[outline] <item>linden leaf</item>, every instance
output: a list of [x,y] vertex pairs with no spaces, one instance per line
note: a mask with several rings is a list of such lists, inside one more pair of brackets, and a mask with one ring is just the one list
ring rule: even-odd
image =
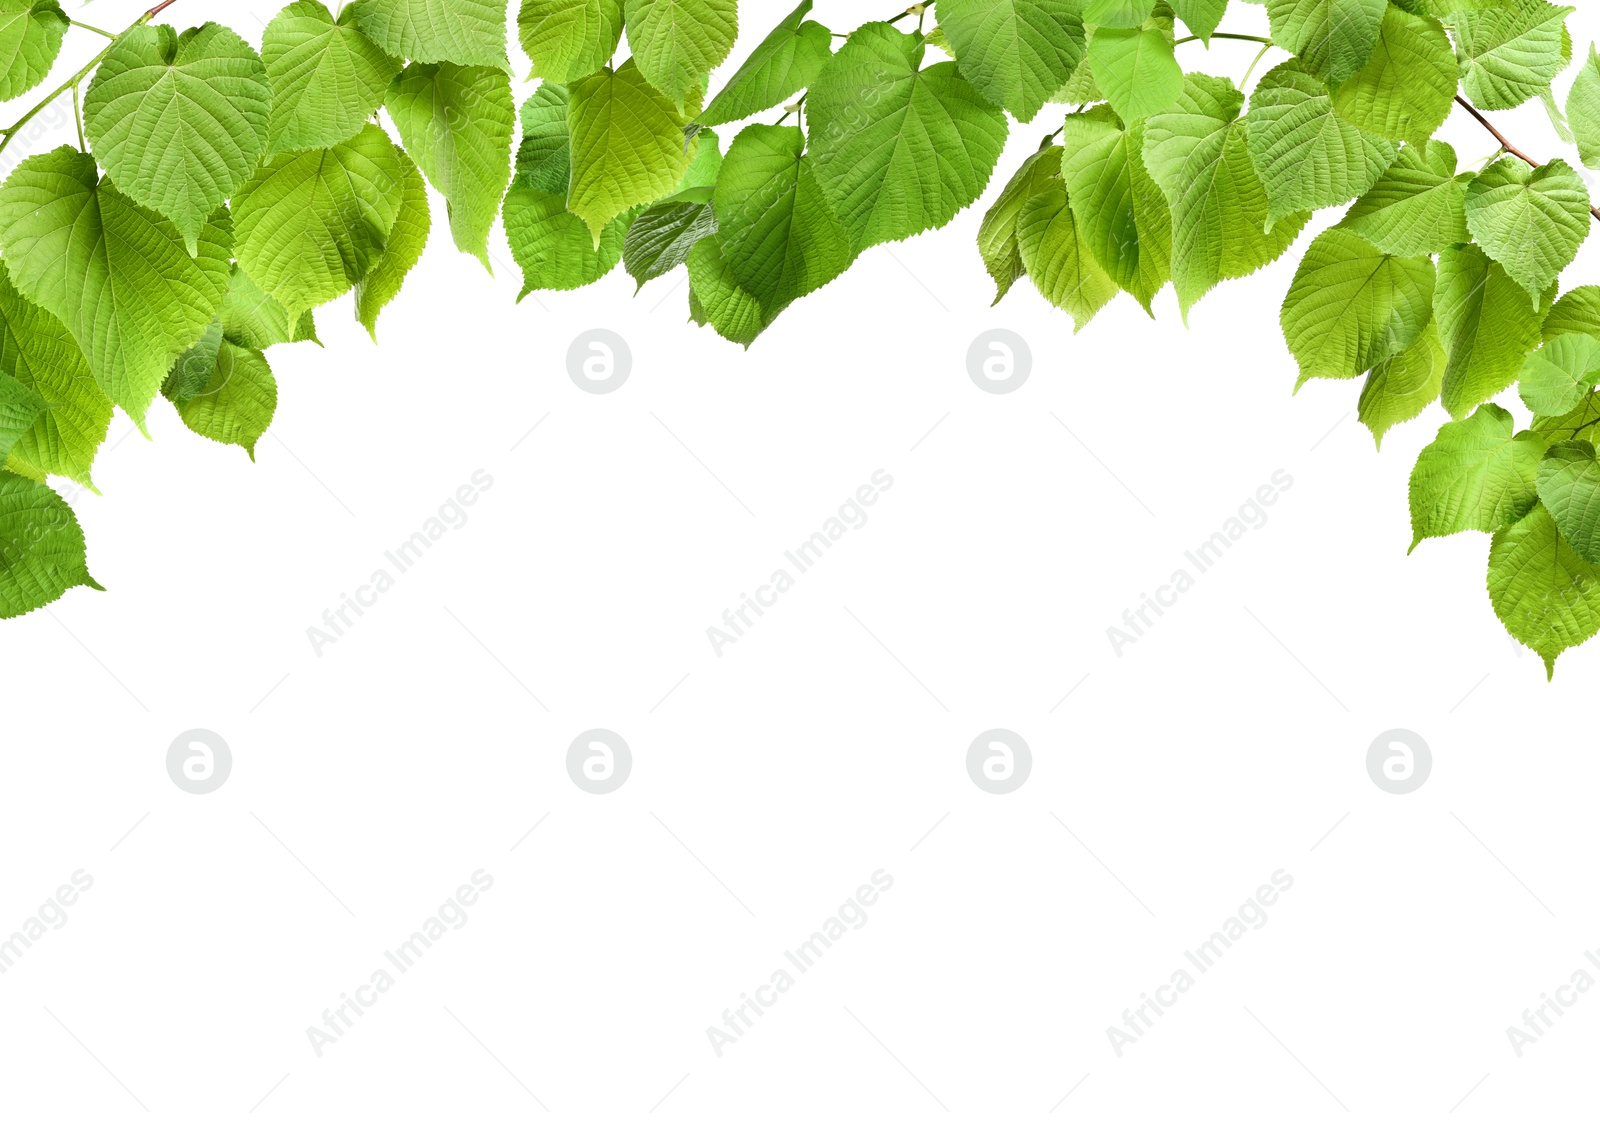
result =
[[382,309],[397,296],[407,275],[420,259],[431,229],[431,217],[426,186],[421,172],[409,157],[402,151],[399,155],[403,166],[402,196],[394,224],[388,235],[383,254],[355,287],[356,317],[376,342],[376,321]]
[[1575,409],[1600,379],[1600,341],[1590,335],[1574,333],[1556,336],[1528,357],[1519,374],[1518,393],[1530,410],[1539,415],[1563,415]]
[[508,69],[506,46],[506,20],[507,0],[359,0],[353,18],[357,27],[388,55],[417,62],[449,62],[466,66],[484,66]]
[[555,83],[566,83],[598,70],[609,62],[616,51],[623,27],[622,0],[523,0],[519,13],[518,23],[521,45],[533,63],[531,76]]
[[16,98],[46,79],[58,55],[70,21],[56,0],[0,0],[0,102]]
[[1422,146],[1403,146],[1396,161],[1350,209],[1339,225],[1360,235],[1386,253],[1408,256],[1438,253],[1451,246],[1470,241],[1465,215],[1466,191],[1473,178],[1471,173],[1456,175],[1457,158],[1453,147],[1435,139]]
[[400,72],[403,63],[375,46],[354,24],[355,6],[346,6],[336,21],[320,0],[297,0],[278,13],[263,32],[262,59],[273,91],[267,156],[300,149],[326,147],[352,138],[383,102],[388,85]]
[[988,100],[1007,109],[1021,122],[1030,122],[1048,98],[1068,80],[1085,56],[1085,34],[1077,3],[1061,0],[942,0],[938,10],[940,26],[951,46],[961,72]]
[[1480,247],[1470,244],[1445,250],[1440,256],[1434,309],[1449,359],[1442,392],[1442,402],[1453,418],[1462,418],[1474,407],[1506,389],[1516,379],[1528,354],[1539,344],[1543,311],[1530,306],[1527,295],[1508,275],[1500,264],[1489,259]]
[[1511,109],[1541,94],[1570,61],[1570,42],[1563,21],[1576,9],[1556,6],[1541,0],[1509,0],[1492,7],[1468,7],[1454,14],[1451,23],[1466,96],[1480,109]]
[[1536,476],[1547,444],[1540,436],[1527,432],[1515,435],[1512,415],[1490,402],[1464,420],[1447,422],[1434,441],[1421,452],[1410,478],[1410,509],[1414,538],[1412,549],[1428,538],[1448,536],[1466,530],[1495,532],[1521,519],[1537,503]]
[[0,470],[0,618],[13,618],[54,602],[73,587],[84,586],[103,591],[87,570],[84,535],[70,507],[49,486]]
[[1575,256],[1589,232],[1591,219],[1587,189],[1575,170],[1559,159],[1536,169],[1509,155],[1489,166],[1469,186],[1465,205],[1466,223],[1474,239],[1526,290],[1535,304]]
[[569,194],[564,205],[588,224],[596,250],[610,221],[639,204],[649,203],[672,191],[691,162],[684,142],[684,119],[671,99],[650,85],[632,59],[614,71],[605,68],[570,85],[569,118],[572,172]]
[[1496,532],[1489,552],[1488,589],[1494,610],[1512,636],[1544,658],[1548,678],[1553,678],[1554,661],[1561,653],[1600,632],[1600,571],[1576,553],[1562,536],[1556,522],[1543,504],[1537,504],[1515,525]]
[[987,270],[997,285],[996,304],[1004,297],[1014,283],[1026,274],[1017,241],[1017,222],[1024,207],[1032,196],[1046,189],[1058,177],[1063,153],[1061,146],[1048,143],[1027,159],[1003,189],[983,219],[978,234],[979,249]]
[[1430,323],[1416,342],[1408,349],[1375,366],[1363,386],[1358,405],[1358,420],[1372,431],[1378,449],[1388,430],[1421,414],[1424,409],[1439,398],[1447,359],[1435,324]]
[[683,106],[690,92],[698,87],[704,89],[702,77],[725,61],[737,36],[737,0],[626,0],[624,8],[626,30],[634,62],[651,85],[669,98],[675,106]]
[[1279,46],[1296,55],[1308,72],[1333,85],[1338,85],[1358,72],[1373,54],[1388,5],[1387,0],[1266,0],[1273,40]]
[[1551,515],[1566,540],[1580,557],[1593,564],[1600,561],[1600,463],[1593,445],[1585,440],[1553,444],[1539,466],[1537,477],[1538,496]]
[[1458,68],[1450,40],[1439,21],[1427,16],[1413,15],[1392,4],[1385,11],[1376,48],[1361,69],[1339,86],[1332,103],[1338,115],[1368,133],[1397,141],[1426,142],[1450,114],[1457,88]]
[[1023,207],[1017,222],[1017,242],[1026,272],[1044,298],[1073,317],[1076,331],[1081,331],[1100,309],[1117,295],[1117,283],[1097,263],[1079,232],[1065,189],[1058,181],[1031,197]]
[[800,90],[809,87],[831,56],[832,33],[821,24],[803,18],[813,7],[812,0],[803,0],[753,51],[699,117],[700,124],[711,126],[744,119],[780,104]]
[[447,200],[451,231],[458,249],[477,257],[489,269],[488,238],[511,174],[511,145],[516,116],[509,76],[497,68],[413,63],[393,82],[385,103],[407,150],[428,180]]
[[266,147],[273,92],[264,66],[250,45],[229,29],[211,22],[177,36],[169,26],[138,26],[116,40],[95,74],[84,100],[84,127],[95,157],[125,196],[172,219],[193,254],[201,228],[250,176]]

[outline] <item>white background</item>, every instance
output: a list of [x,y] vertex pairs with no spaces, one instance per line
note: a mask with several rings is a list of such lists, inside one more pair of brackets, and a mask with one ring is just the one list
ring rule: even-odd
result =
[[[1310,385],[1298,396],[1275,316],[1307,238],[1277,265],[1208,296],[1183,327],[1169,289],[1153,323],[1124,296],[1079,336],[1023,282],[998,308],[973,244],[981,210],[1055,119],[1014,131],[986,199],[943,230],[867,252],[845,277],[791,309],[748,353],[688,323],[681,272],[634,293],[621,269],[589,290],[515,300],[520,283],[501,240],[495,278],[449,246],[438,198],[429,253],[369,343],[343,299],[318,314],[323,343],[274,349],[281,406],[256,459],[196,437],[158,407],[146,443],[119,414],[79,511],[104,595],[79,589],[49,610],[4,625],[7,780],[0,797],[0,937],[82,868],[95,885],[0,981],[0,1116],[19,1121],[656,1120],[1002,1120],[1165,1121],[1199,1112],[1247,1122],[1574,1119],[1591,1103],[1600,997],[1585,997],[1518,1059],[1505,1034],[1600,946],[1592,697],[1600,646],[1562,657],[1554,681],[1504,634],[1484,594],[1485,535],[1427,542],[1408,560],[1407,475],[1443,411],[1392,432],[1380,456],[1353,414],[1360,383]],[[469,517],[320,657],[306,633],[480,468],[495,480]],[[705,633],[880,468],[895,482],[854,529],[735,645],[715,655]],[[306,1034],[479,868],[495,883],[450,934],[319,1059]],[[1252,531],[1135,645],[1115,655],[1105,633],[1281,468],[1295,483]],[[1115,1055],[1106,1034],[1279,868],[1294,888],[1136,1044]],[[706,1034],[879,868],[895,886],[720,1059]],[[593,726],[620,732],[635,755],[630,779],[607,797],[583,793],[565,772],[568,742]],[[981,792],[965,772],[968,743],[993,726],[1016,730],[1033,748],[1033,774],[1007,797]],[[168,744],[191,727],[217,731],[233,749],[233,775],[210,796],[185,794],[166,775]],[[1015,394],[983,394],[964,366],[973,337],[1000,326],[1029,341],[1034,373]],[[565,371],[568,345],[593,326],[626,338],[634,370],[617,393],[583,394]],[[1374,736],[1398,726],[1428,741],[1434,772],[1411,796],[1380,791],[1364,765]],[[1538,105],[1496,118],[1534,154],[1564,153]],[[1180,47],[1186,66],[1241,77],[1251,44]],[[745,0],[736,62],[790,5]],[[222,17],[259,42],[260,22],[224,3],[184,0],[183,22]],[[1460,113],[1445,133],[1468,164],[1494,144]],[[138,5],[103,1],[82,14],[107,27],[131,23]],[[1591,243],[1566,282],[1600,281],[1600,251]],[[813,16],[848,30],[856,6],[824,1]],[[1586,10],[1571,20],[1581,57],[1600,22]],[[1224,26],[1257,31],[1262,10],[1236,4]],[[68,139],[64,118],[33,150]]]

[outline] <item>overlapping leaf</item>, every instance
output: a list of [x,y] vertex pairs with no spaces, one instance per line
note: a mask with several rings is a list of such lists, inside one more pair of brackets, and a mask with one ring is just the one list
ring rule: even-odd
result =
[[1412,548],[1428,538],[1445,536],[1468,530],[1494,532],[1519,520],[1537,503],[1536,477],[1546,446],[1544,439],[1527,431],[1516,435],[1511,414],[1492,403],[1482,405],[1469,418],[1444,424],[1434,442],[1422,451],[1410,478],[1410,507],[1414,539]]
[[1575,257],[1590,228],[1589,197],[1583,181],[1569,165],[1559,159],[1536,169],[1509,155],[1489,166],[1469,185],[1465,207],[1466,225],[1476,241],[1528,292],[1530,300],[1536,302]]
[[632,59],[614,71],[604,69],[571,85],[568,115],[573,173],[565,206],[590,226],[593,247],[598,249],[604,230],[613,219],[634,207],[655,200],[674,190],[690,163],[691,155],[686,149],[683,130],[686,121],[670,99],[649,84]]
[[431,229],[431,217],[426,186],[421,172],[408,155],[399,153],[403,170],[401,199],[394,223],[386,239],[384,251],[370,270],[355,286],[356,315],[358,320],[376,341],[376,323],[383,308],[397,296],[407,275],[420,259]]
[[545,79],[547,83],[566,83],[593,72],[606,65],[616,51],[623,27],[622,0],[523,0],[519,12],[518,23],[520,44],[533,62],[532,77]]
[[1065,83],[1085,56],[1085,34],[1078,4],[1070,0],[942,0],[938,10],[940,25],[954,52],[962,74],[993,103],[1002,106],[1023,122],[1031,121],[1048,98]]
[[1385,252],[1400,255],[1436,254],[1451,246],[1471,240],[1465,217],[1466,190],[1473,178],[1471,174],[1456,175],[1456,151],[1442,141],[1432,140],[1421,146],[1405,145],[1390,168],[1350,209],[1340,225],[1360,235]]
[[1375,48],[1361,69],[1339,86],[1333,101],[1335,112],[1365,132],[1393,140],[1418,144],[1426,141],[1448,118],[1457,89],[1458,67],[1450,41],[1439,21],[1427,15],[1414,15],[1392,4],[1386,8]]
[[1462,418],[1476,406],[1506,389],[1515,380],[1527,355],[1539,344],[1545,306],[1531,307],[1527,295],[1497,262],[1492,261],[1479,247],[1470,244],[1445,250],[1440,256],[1434,308],[1448,358],[1441,399],[1453,418]]
[[1309,72],[1335,86],[1358,72],[1373,53],[1388,4],[1386,0],[1266,0],[1274,42],[1297,56]]
[[296,0],[272,19],[263,33],[262,56],[272,93],[267,155],[300,149],[326,147],[348,139],[358,133],[366,119],[381,105],[390,82],[401,70],[402,62],[379,49],[355,25],[356,6],[345,6],[337,20],[319,0]]
[[702,85],[703,76],[726,60],[737,36],[737,0],[624,0],[625,25],[634,61],[648,82],[678,106],[683,106],[691,91]]
[[803,0],[753,51],[700,115],[700,124],[711,126],[741,120],[780,104],[797,92],[811,84],[831,56],[831,32],[822,25],[804,18],[813,8],[812,0]]
[[1017,222],[1024,207],[1032,196],[1047,189],[1059,174],[1063,152],[1061,146],[1051,143],[1030,155],[1006,185],[981,222],[978,237],[978,246],[986,268],[997,286],[996,304],[1004,297],[1011,287],[1025,272],[1017,239]]
[[1139,121],[1174,106],[1183,89],[1184,76],[1175,56],[1172,38],[1166,30],[1154,27],[1132,28],[1101,27],[1096,29],[1089,42],[1088,59],[1092,65],[1098,87],[1115,112],[1126,121]]
[[0,0],[0,101],[15,99],[44,80],[56,60],[70,20],[56,0]]
[[1435,324],[1431,322],[1412,346],[1374,367],[1363,386],[1358,405],[1358,420],[1373,433],[1378,449],[1388,430],[1419,415],[1439,397],[1447,359]]
[[1492,6],[1468,6],[1452,15],[1451,21],[1465,94],[1479,109],[1511,109],[1543,93],[1570,60],[1570,42],[1563,22],[1575,9],[1558,6],[1539,0],[1505,0]]
[[1600,571],[1576,553],[1563,537],[1545,505],[1537,504],[1518,523],[1495,534],[1490,551],[1488,589],[1495,612],[1512,636],[1539,654],[1545,662],[1548,677],[1553,677],[1554,662],[1562,652],[1587,640],[1600,630]]
[[1041,295],[1052,304],[1071,315],[1079,332],[1119,291],[1116,283],[1094,258],[1079,231],[1063,187],[1058,181],[1031,197],[1023,207],[1017,222],[1017,242],[1025,269]]
[[0,618],[15,617],[52,603],[68,590],[80,586],[103,589],[88,572],[84,536],[70,507],[48,486],[8,472],[0,471]]
[[508,68],[506,33],[507,0],[359,0],[353,17],[358,28],[388,55],[418,62],[451,62],[460,65]]
[[597,241],[583,218],[567,209],[565,197],[514,184],[506,196],[504,207],[505,232],[514,258],[523,271],[524,285],[518,300],[537,289],[571,290],[592,283],[609,272],[620,258],[628,223],[625,217],[606,222]]
[[1064,128],[1061,174],[1081,234],[1099,265],[1150,313],[1153,297],[1170,280],[1172,232],[1171,215],[1167,200],[1146,169],[1143,156],[1144,126],[1140,122],[1127,129],[1105,106],[1067,117]]

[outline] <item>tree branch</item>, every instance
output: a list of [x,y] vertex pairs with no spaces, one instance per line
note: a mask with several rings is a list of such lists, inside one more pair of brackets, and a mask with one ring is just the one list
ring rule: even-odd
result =
[[[1541,163],[1529,156],[1514,145],[1475,107],[1463,97],[1458,94],[1454,100],[1462,107],[1495,138],[1505,152],[1523,161],[1533,168],[1542,167]],[[1596,220],[1600,222],[1600,208],[1591,207],[1590,211]]]

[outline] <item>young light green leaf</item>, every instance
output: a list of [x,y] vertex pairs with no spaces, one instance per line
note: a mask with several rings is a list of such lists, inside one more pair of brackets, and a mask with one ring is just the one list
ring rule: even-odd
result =
[[1586,441],[1571,441],[1552,445],[1538,469],[1537,486],[1539,499],[1550,513],[1562,535],[1580,557],[1593,564],[1600,563],[1600,465],[1594,446]]
[[1358,420],[1369,428],[1379,449],[1384,435],[1393,427],[1416,417],[1439,397],[1447,359],[1435,324],[1431,322],[1410,348],[1376,365],[1368,376],[1359,398]]
[[355,287],[356,317],[376,343],[376,323],[383,308],[398,295],[406,277],[422,256],[431,228],[431,217],[426,186],[422,173],[407,154],[398,152],[403,168],[401,203],[382,255]]
[[329,148],[280,155],[262,164],[252,179],[241,189],[233,203],[239,264],[263,290],[276,298],[296,321],[302,312],[346,293],[369,272],[382,255],[402,202],[404,169],[398,150],[379,126],[369,123],[355,138]]
[[0,460],[7,469],[42,482],[50,474],[66,476],[93,489],[91,470],[97,448],[105,440],[114,407],[96,382],[81,349],[59,319],[24,298],[12,284],[6,270],[0,268],[0,371],[7,371],[51,406],[11,448],[9,459]]
[[651,202],[674,190],[690,163],[683,132],[686,122],[671,99],[650,85],[632,59],[613,72],[607,68],[579,80],[570,87],[569,123],[573,172],[566,207],[589,225],[593,248],[598,249],[604,230],[613,219],[634,207]]
[[1081,107],[1088,104],[1105,100],[1094,78],[1092,66],[1086,52],[1085,57],[1065,84],[1049,98],[1049,102]]
[[87,571],[84,535],[70,507],[48,486],[8,472],[0,472],[0,618],[14,618],[53,602],[78,585],[103,590]]
[[845,270],[854,259],[849,236],[817,185],[809,159],[804,154],[805,137],[799,127],[748,125],[736,137],[724,158],[713,196],[721,254],[727,269],[739,287],[755,298],[770,318],[797,299],[825,285]]
[[1386,253],[1408,256],[1439,253],[1448,247],[1471,240],[1464,215],[1467,189],[1473,174],[1456,175],[1457,158],[1453,147],[1434,139],[1423,146],[1406,145],[1377,183],[1350,208],[1340,225],[1364,237]]
[[0,102],[18,97],[44,80],[55,62],[70,21],[56,0],[0,0]]
[[1298,56],[1307,71],[1335,87],[1357,73],[1374,52],[1388,0],[1266,0],[1273,40],[1279,46]]
[[385,92],[403,63],[379,49],[354,24],[355,6],[346,6],[337,21],[319,0],[298,0],[281,10],[263,31],[262,58],[273,93],[266,156],[288,151],[331,146],[352,137],[384,101]]
[[1076,331],[1080,331],[1118,292],[1117,284],[1097,263],[1080,235],[1064,189],[1058,181],[1031,197],[1023,207],[1017,222],[1017,240],[1022,259],[1028,275],[1044,298],[1073,317]]
[[702,239],[715,234],[718,228],[711,187],[696,187],[679,193],[651,206],[636,217],[628,228],[623,247],[623,264],[640,288],[647,281],[665,274],[686,262],[695,245]]
[[1574,410],[1565,415],[1549,417],[1536,416],[1529,427],[1531,431],[1538,434],[1550,443],[1571,440],[1600,441],[1600,393],[1589,393]]
[[253,461],[255,445],[271,423],[277,405],[277,386],[270,367],[262,352],[239,347],[219,338],[219,345],[209,366],[208,378],[169,396],[186,426],[195,433],[219,443],[237,445],[244,449]]
[[722,257],[719,236],[712,235],[697,242],[687,261],[690,290],[691,319],[697,324],[710,326],[724,338],[748,348],[775,318],[769,316],[753,296],[738,286]]
[[959,73],[953,61],[920,68],[925,46],[917,36],[902,34],[885,23],[870,23],[857,30],[821,71],[808,93],[810,153],[817,180],[850,233],[854,249],[902,239],[943,224],[981,195],[1006,140],[1007,127],[1003,111],[990,105]]
[[1492,7],[1468,7],[1452,15],[1451,23],[1466,96],[1480,109],[1496,110],[1513,108],[1541,94],[1570,61],[1570,42],[1563,21],[1576,9],[1554,5],[1541,0],[1507,0]]
[[504,206],[505,231],[512,255],[524,274],[524,285],[517,300],[538,289],[571,290],[590,284],[609,272],[620,258],[628,224],[626,216],[615,218],[605,225],[597,242],[583,219],[567,209],[564,197],[515,184],[506,195]]
[[1069,0],[942,0],[938,9],[940,25],[953,50],[961,72],[990,101],[1007,109],[1021,122],[1030,122],[1048,98],[1067,81],[1085,56],[1085,35],[1077,4]]
[[1182,91],[1184,75],[1176,60],[1171,35],[1158,28],[1125,29],[1102,27],[1096,29],[1090,38],[1088,54],[1098,86],[1115,111],[1126,121],[1138,121],[1173,107]]
[[1063,150],[1059,145],[1047,143],[1026,160],[1003,189],[981,222],[978,235],[978,246],[987,270],[997,285],[996,304],[1004,297],[1014,283],[1025,274],[1016,235],[1017,221],[1024,206],[1031,197],[1046,188],[1059,173]]
[[1186,27],[1203,42],[1209,44],[1211,36],[1219,25],[1227,6],[1227,0],[1174,0],[1172,5],[1178,18],[1182,20]]
[[1590,168],[1600,168],[1600,55],[1592,43],[1589,56],[1577,75],[1571,88],[1566,107],[1567,118],[1579,149],[1581,161]]
[[1515,525],[1496,532],[1491,545],[1487,585],[1495,612],[1512,636],[1544,658],[1548,678],[1553,678],[1554,661],[1563,651],[1584,642],[1600,630],[1600,573],[1564,540],[1553,517],[1541,503],[1536,505]]
[[693,144],[698,147],[676,190],[680,193],[696,187],[714,187],[719,175],[723,157],[720,148],[720,141],[715,131],[708,128],[700,128],[695,134]]
[[1435,271],[1431,257],[1390,257],[1350,231],[1335,227],[1321,233],[1308,249],[1283,304],[1280,319],[1285,338],[1300,367],[1298,386],[1313,378],[1342,379],[1357,377],[1412,346],[1432,319]]
[[594,72],[607,64],[616,52],[623,27],[622,0],[522,0],[518,20],[520,43],[534,65],[530,77],[543,79],[548,83],[566,83]]
[[0,372],[0,465],[5,462],[20,439],[32,429],[37,421],[49,408],[49,404],[29,387],[10,375]]
[[1535,169],[1516,158],[1507,156],[1489,166],[1469,185],[1465,208],[1467,227],[1476,241],[1538,302],[1541,295],[1574,259],[1590,228],[1589,197],[1583,181],[1565,161],[1557,160]]
[[647,81],[680,108],[694,88],[704,89],[702,77],[720,65],[727,57],[737,36],[737,0],[625,0],[624,9],[626,30],[634,61]]
[[223,338],[243,348],[261,350],[283,343],[313,342],[319,345],[313,315],[308,308],[297,321],[291,321],[286,309],[274,298],[260,290],[244,271],[235,266],[218,316]]
[[511,174],[511,145],[516,115],[508,74],[497,68],[413,63],[400,74],[388,91],[386,105],[407,150],[428,180],[447,200],[451,231],[458,248],[478,258],[489,269],[488,237]]
[[354,18],[357,27],[386,53],[394,57],[429,63],[448,62],[468,66],[487,66],[508,69],[506,46],[506,20],[507,0],[359,0]]
[[169,26],[137,26],[117,39],[100,65],[84,99],[84,126],[94,155],[123,194],[173,220],[192,253],[202,226],[251,174],[266,147],[273,92],[263,64],[250,45],[232,31],[212,22],[177,36]]
[[1171,277],[1172,215],[1166,199],[1144,166],[1143,154],[1145,130],[1143,122],[1126,129],[1107,107],[1099,107],[1067,117],[1064,128],[1061,173],[1078,228],[1098,264],[1150,313],[1153,298]]
[[831,55],[831,32],[821,24],[803,19],[813,8],[812,0],[802,0],[801,4],[780,22],[755,49],[701,114],[698,120],[702,125],[711,126],[741,120],[781,104],[801,89],[809,87]]
[[1449,360],[1442,391],[1442,402],[1453,418],[1463,418],[1479,404],[1505,390],[1517,378],[1526,357],[1539,343],[1544,309],[1530,307],[1527,295],[1480,247],[1472,244],[1446,249],[1439,258],[1434,310]]
[[1600,286],[1579,286],[1560,297],[1545,318],[1542,330],[1543,341],[1547,343],[1559,336],[1571,333],[1581,333],[1600,339]]
[[1310,214],[1289,215],[1268,228],[1269,199],[1248,153],[1246,122],[1237,116],[1244,99],[1230,81],[1203,75],[1188,75],[1176,109],[1150,118],[1146,124],[1144,162],[1172,208],[1173,236],[1172,275],[1183,314],[1220,281],[1248,275],[1284,253],[1307,221]]
[[22,162],[0,190],[0,242],[12,280],[23,295],[58,318],[77,339],[101,388],[140,425],[174,358],[198,338],[221,304],[229,276],[229,232],[222,226],[207,224],[200,229],[196,257],[191,258],[175,225],[134,202],[101,178],[91,156],[65,146]]
[[521,106],[522,140],[516,153],[514,183],[549,194],[566,194],[571,176],[571,151],[568,124],[569,94],[564,85],[545,82]]
[[1600,340],[1585,334],[1574,333],[1557,336],[1527,358],[1519,375],[1519,393],[1523,401],[1535,414],[1549,416],[1566,414],[1575,409],[1600,379]]
[[[1155,0],[1083,0],[1083,20],[1090,24],[1122,29],[1137,28],[1150,19],[1155,7]],[[940,12],[941,24],[945,16]]]
[[1367,133],[1335,113],[1328,86],[1293,59],[1264,75],[1252,96],[1248,117],[1249,152],[1270,199],[1268,222],[1272,224],[1284,216],[1348,202],[1370,189],[1397,158],[1398,148],[1392,141]]
[[1409,490],[1413,535],[1412,550],[1426,538],[1441,537],[1467,530],[1495,532],[1520,520],[1537,501],[1536,477],[1546,446],[1544,439],[1527,431],[1516,435],[1511,414],[1489,402],[1464,420],[1445,423],[1434,441],[1421,452],[1411,475]]
[[1457,86],[1458,68],[1452,45],[1441,23],[1430,16],[1413,15],[1392,4],[1385,11],[1376,47],[1362,69],[1339,86],[1332,102],[1337,114],[1369,134],[1419,144],[1426,142],[1450,114]]

